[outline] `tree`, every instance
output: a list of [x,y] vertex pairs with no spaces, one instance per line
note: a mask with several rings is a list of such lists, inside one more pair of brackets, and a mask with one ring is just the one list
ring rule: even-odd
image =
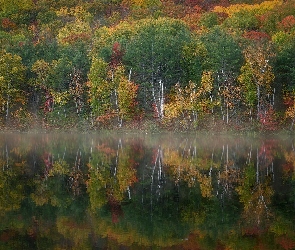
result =
[[234,115],[236,112],[240,101],[239,94],[240,90],[237,82],[237,78],[240,72],[239,72],[243,62],[243,55],[240,47],[237,41],[229,34],[218,27],[215,27],[209,32],[204,34],[200,38],[206,49],[208,54],[206,59],[203,64],[205,70],[213,72],[214,80],[213,93],[213,99],[218,100],[222,117],[228,124],[230,115]]
[[92,110],[94,116],[96,117],[105,115],[110,114],[111,110],[111,103],[110,98],[112,91],[112,87],[107,80],[108,76],[108,65],[103,59],[99,58],[93,58],[89,74],[89,84],[88,82],[89,90],[89,100]]
[[[118,98],[119,117],[121,121],[121,125],[122,125],[122,121],[123,119],[128,121],[136,116],[138,112],[137,111],[137,99],[138,85],[130,81],[122,74],[119,78],[119,84],[117,88]],[[121,69],[124,70],[124,68]]]
[[195,124],[200,121],[200,118],[211,111],[216,103],[213,103],[211,97],[211,93],[213,89],[213,75],[211,71],[207,72],[203,72],[201,82],[199,87],[195,84],[193,82],[189,82],[187,86],[183,88],[177,83],[174,88],[174,92],[169,103],[165,104],[165,119],[169,121],[174,120],[179,120],[183,127],[191,123]]
[[147,19],[137,22],[137,31],[127,46],[125,55],[123,57],[123,62],[126,66],[127,69],[132,69],[132,74],[135,82],[140,84],[139,93],[140,97],[144,100],[140,100],[143,107],[147,110],[154,106],[156,117],[163,118],[164,112],[164,101],[166,89],[168,90],[183,77],[181,65],[182,51],[183,46],[190,41],[191,35],[186,25],[182,21],[165,18],[160,18],[158,19]]
[[25,83],[24,85],[25,79],[25,72],[26,68],[22,63],[21,57],[7,52],[3,50],[0,53],[0,102],[2,106],[2,110],[5,110],[5,118],[7,122],[9,120],[11,111],[17,111],[15,110],[21,107],[18,105],[24,105],[26,102]]
[[[271,48],[260,45],[261,46],[250,46],[244,50],[244,54],[246,62],[241,69],[241,75],[239,76],[239,80],[242,85],[245,94],[246,100],[251,108],[255,103],[257,107],[257,120],[261,112],[265,112],[273,102],[272,98],[268,98],[272,90],[271,85],[274,80],[274,75],[270,60],[272,56]],[[254,85],[256,88],[256,96],[254,101],[253,90],[254,92]],[[248,89],[249,93],[246,92]],[[250,114],[252,113],[250,109]]]
[[243,62],[243,56],[242,51],[238,43],[234,38],[234,37],[229,34],[223,30],[219,27],[215,27],[209,32],[204,34],[200,36],[200,40],[203,44],[208,52],[207,59],[204,63],[204,67],[206,70],[210,70],[214,72],[217,82],[220,78],[225,78],[227,73],[232,72],[232,74],[237,75]]

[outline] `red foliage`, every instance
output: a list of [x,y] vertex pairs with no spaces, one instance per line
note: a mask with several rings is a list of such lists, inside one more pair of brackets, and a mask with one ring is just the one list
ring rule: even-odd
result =
[[68,43],[72,44],[78,41],[86,41],[90,40],[91,36],[87,33],[85,32],[83,33],[75,33],[70,35],[66,37],[62,40],[64,43]]
[[251,31],[246,32],[242,35],[246,38],[252,40],[259,41],[266,40],[270,40],[271,38],[267,33],[258,31],[251,30]]
[[44,111],[45,113],[50,112],[53,110],[53,96],[48,92],[47,91],[45,98],[46,96],[46,100],[44,104]]
[[270,106],[267,110],[263,111],[262,110],[259,114],[259,119],[261,126],[261,130],[268,131],[273,131],[277,129],[278,129],[278,123],[276,120],[275,113],[274,109]]
[[294,167],[292,163],[290,162],[288,162],[282,165],[283,171],[283,172],[288,173],[292,173],[294,171]]
[[116,67],[121,63],[123,55],[124,55],[124,53],[121,48],[121,45],[117,42],[116,41],[113,45],[112,52],[111,60],[110,64],[112,68],[115,68]]
[[2,231],[0,237],[0,241],[3,242],[8,242],[13,238],[17,236],[16,232],[12,230],[4,230],[6,231]]
[[294,240],[287,237],[288,236],[283,235],[276,239],[276,242],[280,245],[281,245],[282,248],[286,250],[293,249],[295,248],[295,242]]
[[290,16],[285,17],[282,21],[278,23],[278,27],[281,29],[283,29],[285,31],[291,31],[289,30],[295,26],[295,17],[292,15],[288,15]]
[[52,155],[49,153],[45,153],[42,158],[43,158],[44,164],[45,164],[44,175],[46,177],[48,177],[49,173],[53,166],[52,163]]
[[192,7],[200,3],[200,0],[185,0],[185,5]]
[[2,28],[5,29],[10,30],[16,28],[16,24],[8,18],[3,18],[1,21]]
[[260,165],[262,165],[262,167],[267,167],[272,163],[274,159],[274,155],[276,151],[276,141],[274,140],[266,140],[261,146],[258,153],[260,161]]
[[99,116],[96,118],[96,122],[100,123],[102,125],[106,126],[110,125],[114,118],[117,118],[117,116],[116,112],[112,111],[108,111],[103,115]]
[[116,151],[108,146],[109,145],[103,144],[102,145],[98,145],[97,148],[98,150],[108,155],[115,155],[116,153]]
[[243,229],[243,234],[246,236],[258,236],[260,235],[265,231],[263,230],[256,225],[253,225],[251,228],[250,226]]
[[111,209],[112,221],[112,222],[116,224],[117,223],[118,223],[120,218],[124,216],[123,211],[120,203],[117,201],[116,201],[111,195],[108,203]]
[[294,97],[290,94],[285,94],[285,96],[283,98],[283,103],[288,107],[286,108],[294,106]]

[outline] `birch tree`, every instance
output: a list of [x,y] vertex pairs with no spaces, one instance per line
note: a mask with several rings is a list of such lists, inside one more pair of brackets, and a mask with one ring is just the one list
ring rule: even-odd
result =
[[[241,84],[245,94],[246,103],[251,107],[249,112],[251,117],[251,110],[255,103],[256,107],[257,119],[258,119],[261,112],[265,112],[271,102],[269,98],[272,90],[272,84],[274,80],[274,75],[270,60],[273,53],[271,53],[271,48],[260,45],[256,47],[250,46],[244,50],[245,64],[241,68],[241,73],[239,77],[239,81]],[[254,88],[256,89],[254,97]]]
[[132,68],[132,76],[134,81],[140,84],[139,94],[142,99],[140,104],[147,110],[153,107],[155,112],[155,117],[162,119],[164,114],[165,94],[171,87],[179,81],[183,73],[181,66],[182,51],[185,44],[190,41],[191,37],[190,32],[184,23],[180,21],[167,18],[161,18],[156,20],[150,19],[145,19],[137,23],[137,31],[126,48],[126,52],[123,58],[123,61],[128,68]]

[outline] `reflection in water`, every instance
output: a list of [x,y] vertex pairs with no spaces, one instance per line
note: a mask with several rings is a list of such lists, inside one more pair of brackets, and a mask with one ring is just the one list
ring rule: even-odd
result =
[[140,135],[90,134],[86,135],[64,134],[0,134],[0,249],[171,249],[295,249],[294,217],[295,213],[295,151],[292,138],[248,138],[224,136],[166,135]]

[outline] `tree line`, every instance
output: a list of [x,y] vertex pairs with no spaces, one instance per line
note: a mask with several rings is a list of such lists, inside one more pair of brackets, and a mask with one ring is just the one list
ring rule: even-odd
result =
[[1,1],[0,14],[1,25],[0,30],[1,55],[0,74],[0,118],[2,127],[30,128],[34,127],[81,128],[111,128],[126,127],[137,128],[158,126],[170,129],[186,129],[221,128],[275,130],[282,128],[293,129],[295,118],[294,89],[295,29],[295,0],[281,1],[208,1],[192,0],[180,1],[172,0],[74,1],[27,1]]

